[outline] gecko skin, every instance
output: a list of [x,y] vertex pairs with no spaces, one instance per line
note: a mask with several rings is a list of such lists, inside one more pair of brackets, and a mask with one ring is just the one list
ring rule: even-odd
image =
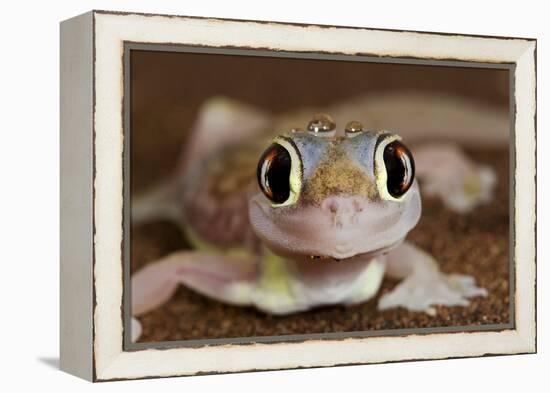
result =
[[[421,197],[415,173],[426,179],[427,186],[450,190],[451,184],[441,184],[449,173],[440,173],[431,160],[447,147],[421,151],[415,169],[415,159],[398,135],[387,131],[368,131],[358,122],[351,121],[344,127],[337,127],[329,116],[317,115],[302,129],[293,129],[271,138],[256,130],[266,130],[268,121],[249,109],[235,110],[243,118],[231,120],[220,135],[218,148],[200,142],[210,130],[224,124],[227,107],[220,108],[218,101],[217,118],[202,119],[202,134],[190,142],[173,184],[133,204],[132,219],[137,222],[160,216],[174,218],[180,223],[193,249],[179,251],[147,265],[132,276],[132,314],[137,317],[167,302],[180,283],[207,296],[229,304],[254,307],[271,314],[288,314],[330,304],[352,304],[366,301],[375,296],[385,275],[402,280],[394,290],[381,298],[377,307],[384,309],[401,306],[413,311],[435,312],[433,305],[466,306],[470,297],[486,296],[487,290],[477,287],[472,276],[442,273],[431,256],[405,240],[407,234],[417,223],[421,214]],[[458,211],[464,210],[464,200],[474,201],[467,207],[487,198],[486,172],[475,167],[450,147],[451,170],[461,170],[462,188],[477,175],[477,199],[463,199],[458,204],[449,199],[447,205]],[[134,319],[134,340],[139,333],[139,323]],[[233,135],[233,144],[221,135]]]

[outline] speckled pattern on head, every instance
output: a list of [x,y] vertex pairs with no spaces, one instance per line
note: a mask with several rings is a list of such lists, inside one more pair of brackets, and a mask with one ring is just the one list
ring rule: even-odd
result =
[[292,134],[292,140],[300,155],[303,167],[302,192],[300,202],[318,204],[331,195],[346,195],[363,196],[373,200],[378,197],[374,172],[374,154],[376,138],[376,134],[372,132],[365,132],[353,137],[336,137],[330,138],[314,135],[304,132],[297,132]]

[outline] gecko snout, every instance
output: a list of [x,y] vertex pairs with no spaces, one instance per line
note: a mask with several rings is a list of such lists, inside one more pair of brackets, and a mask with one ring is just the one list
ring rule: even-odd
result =
[[364,211],[364,202],[358,198],[341,196],[332,196],[325,199],[321,204],[320,208],[323,213],[329,215],[334,225],[338,227],[341,227],[347,224],[356,224],[358,215]]
[[326,212],[333,214],[349,214],[358,213],[363,211],[363,202],[359,200],[359,198],[336,196],[332,196],[325,199],[321,204],[321,209]]

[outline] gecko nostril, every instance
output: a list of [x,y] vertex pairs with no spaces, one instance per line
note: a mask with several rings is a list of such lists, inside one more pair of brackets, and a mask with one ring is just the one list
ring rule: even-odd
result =
[[321,206],[322,210],[328,211],[332,214],[333,214],[337,213],[339,209],[339,205],[337,201],[331,198],[330,198],[323,201]]
[[354,201],[353,199],[353,207],[355,212],[362,212],[364,208],[363,204],[359,200],[355,199]]
[[353,216],[364,211],[365,207],[365,203],[362,199],[354,198],[345,198],[329,197],[322,202],[320,207],[322,211],[328,213],[334,217],[338,216],[343,218],[348,217],[348,218]]

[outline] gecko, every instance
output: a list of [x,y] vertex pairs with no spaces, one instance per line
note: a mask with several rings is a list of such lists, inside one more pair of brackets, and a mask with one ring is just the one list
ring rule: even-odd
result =
[[[491,169],[472,163],[454,144],[438,143],[409,150],[400,133],[382,128],[368,128],[359,120],[343,117],[369,114],[364,105],[376,108],[376,100],[355,100],[329,108],[323,113],[316,113],[310,108],[273,118],[251,107],[222,98],[216,98],[206,104],[186,145],[179,164],[170,180],[132,203],[132,221],[136,223],[160,217],[172,219],[179,224],[192,248],[175,252],[150,263],[131,276],[131,314],[136,317],[158,307],[171,298],[180,284],[203,295],[228,304],[253,307],[270,314],[283,315],[335,304],[349,305],[367,301],[376,295],[385,275],[400,280],[396,287],[379,299],[378,309],[402,307],[414,312],[436,313],[433,306],[468,306],[470,297],[487,296],[487,290],[476,286],[474,276],[442,273],[432,256],[406,240],[407,235],[417,224],[422,212],[418,177],[429,195],[440,196],[446,206],[462,214],[489,200],[496,180]],[[505,124],[506,119],[489,111],[479,113],[457,100],[429,102],[416,96],[405,105],[435,108],[435,130],[446,120],[459,119],[475,132],[481,127],[499,137],[494,130]],[[137,340],[141,330],[138,319],[132,317],[132,340]],[[412,126],[418,126],[426,116],[416,119]],[[396,106],[400,100],[391,96]]]

